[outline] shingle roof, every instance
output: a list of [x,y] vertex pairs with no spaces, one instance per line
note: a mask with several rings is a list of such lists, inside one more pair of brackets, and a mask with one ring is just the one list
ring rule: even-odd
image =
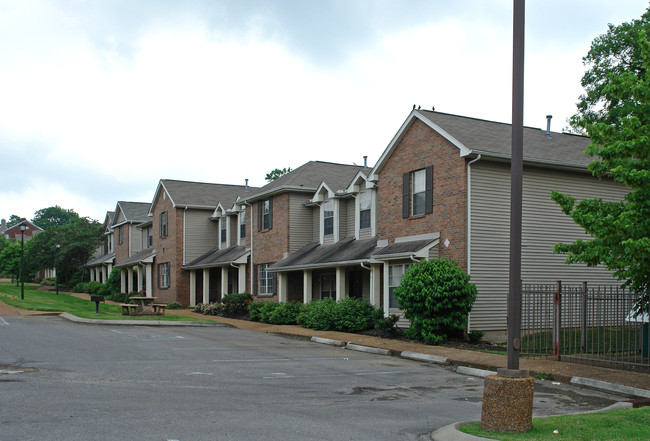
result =
[[156,250],[153,248],[147,248],[136,253],[124,260],[120,262],[113,267],[118,268],[122,268],[141,263],[146,259],[150,257],[155,256]]
[[196,207],[215,208],[220,202],[225,206],[229,206],[236,200],[237,196],[243,196],[245,194],[245,186],[210,183],[206,183],[163,179],[161,182],[173,202],[175,207]]
[[150,207],[150,203],[140,202],[118,201],[118,204],[127,222],[134,222],[138,223],[147,221],[149,218],[147,215]]
[[111,261],[115,257],[115,253],[108,253],[110,254],[105,254],[94,259],[86,264],[85,266],[88,267],[98,266]]
[[[431,111],[417,110],[413,112],[434,123],[474,153],[511,158],[511,124],[502,123],[455,115]],[[534,162],[549,163],[561,165],[585,167],[594,160],[583,152],[591,142],[589,137],[555,132],[550,133],[550,138],[546,136],[546,130],[529,127],[524,127],[524,160]]]
[[377,249],[377,239],[356,240],[353,238],[347,238],[331,245],[322,245],[317,242],[312,243],[297,251],[288,257],[270,266],[269,270],[281,270],[289,268],[304,268],[330,265],[334,263],[355,262],[367,261]]
[[[247,200],[253,200],[264,195],[275,193],[284,190],[305,191],[309,192],[317,190],[319,186],[323,181],[334,191],[341,190],[345,190],[358,172],[365,168],[362,166],[340,164],[318,161],[310,161],[286,174],[266,185],[252,192],[243,198]],[[370,168],[367,169],[369,174]]]
[[206,268],[226,264],[233,263],[250,252],[243,246],[232,246],[225,249],[214,248],[203,255],[194,260],[188,264],[183,266],[183,269],[189,269]]

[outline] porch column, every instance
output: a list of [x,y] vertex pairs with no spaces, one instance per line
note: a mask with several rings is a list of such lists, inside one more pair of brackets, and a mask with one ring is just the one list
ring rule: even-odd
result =
[[287,288],[288,276],[286,272],[277,272],[278,280],[278,302],[287,302]]
[[103,276],[102,279],[103,283],[106,283],[107,281],[108,275],[107,271],[106,266],[102,265],[101,270]]
[[239,268],[238,273],[238,291],[243,293],[247,291],[246,288],[246,279],[247,281],[246,272],[246,264],[240,264],[238,268]]
[[229,294],[228,289],[228,273],[229,267],[227,266],[222,266],[221,269],[221,296],[223,297],[224,294]]
[[203,303],[209,303],[209,287],[210,281],[209,268],[205,268],[201,271],[203,271]]
[[345,274],[345,267],[337,267],[336,270],[336,300],[338,301],[342,299],[347,297],[346,288],[345,290],[346,285]]
[[389,265],[387,261],[383,263],[384,274],[383,281],[384,285],[383,292],[384,297],[383,300],[383,306],[384,316],[386,317],[390,316],[389,311],[390,300],[389,295]]
[[96,268],[92,267],[89,272],[89,277],[91,282],[94,281],[94,273],[95,269]]
[[108,263],[107,275],[108,274],[109,276],[112,271],[113,267],[112,263]]
[[143,270],[143,266],[141,265],[136,267],[137,273],[137,291],[139,292],[143,290],[143,276],[142,272]]
[[120,284],[121,293],[126,293],[126,276],[125,271],[124,269],[120,269],[120,280],[121,286]]
[[380,265],[376,264],[371,264],[370,277],[370,301],[372,305],[376,308],[382,308],[381,301],[380,303],[381,295],[380,270]]
[[153,297],[153,286],[152,267],[152,263],[146,263],[145,265],[146,277],[146,294],[144,294],[148,297]]
[[306,304],[312,301],[312,270],[303,270],[303,291],[304,303]]
[[196,306],[196,270],[191,270],[190,273],[190,283],[189,287],[190,293],[190,307],[192,307]]
[[128,267],[127,269],[128,277],[128,292],[133,292],[133,269],[132,267]]

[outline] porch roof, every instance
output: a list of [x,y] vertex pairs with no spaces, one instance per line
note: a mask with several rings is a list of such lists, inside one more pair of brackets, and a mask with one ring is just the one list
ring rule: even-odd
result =
[[99,266],[102,265],[106,263],[109,263],[114,260],[115,256],[115,253],[108,253],[110,254],[105,254],[96,258],[89,262],[84,266],[89,267]]
[[268,271],[287,271],[291,270],[315,268],[337,265],[344,265],[355,264],[369,261],[372,255],[377,249],[377,239],[356,240],[355,238],[347,238],[331,245],[323,245],[318,242],[314,242],[297,251],[290,256],[268,267]]
[[235,245],[224,249],[214,248],[181,268],[187,270],[223,266],[231,263],[236,264],[246,263],[247,259],[250,254],[250,250],[247,250],[245,246]]
[[439,243],[439,237],[431,239],[433,238],[416,240],[402,241],[396,242],[382,249],[373,255],[373,259],[382,260],[388,260],[415,257],[419,257],[421,258],[428,257],[428,251]]
[[136,264],[149,263],[153,263],[153,257],[155,257],[156,251],[154,248],[147,248],[147,249],[140,251],[121,262],[115,265],[115,268],[123,268],[136,265]]

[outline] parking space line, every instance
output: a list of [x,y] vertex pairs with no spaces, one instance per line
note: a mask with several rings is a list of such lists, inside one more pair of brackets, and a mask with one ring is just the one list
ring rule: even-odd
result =
[[211,361],[216,362],[256,362],[277,361],[291,361],[314,360],[331,360],[336,357],[304,357],[302,358],[271,358],[249,359],[215,359]]
[[5,321],[1,316],[0,318],[0,325],[4,325],[8,326],[9,324],[9,323]]
[[401,374],[406,373],[412,373],[412,371],[383,371],[379,372],[368,372],[348,373],[332,374],[310,375],[286,375],[278,376],[267,376],[261,377],[264,379],[278,379],[301,378],[324,378],[337,377],[360,376],[387,375]]

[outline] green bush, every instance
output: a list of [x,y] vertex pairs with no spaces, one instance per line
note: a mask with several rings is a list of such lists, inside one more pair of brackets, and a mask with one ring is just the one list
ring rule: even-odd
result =
[[374,312],[375,328],[387,332],[395,331],[395,327],[399,319],[397,315],[393,314],[386,317],[381,309],[376,309]]
[[268,323],[269,317],[273,310],[279,307],[280,304],[272,301],[258,301],[252,303],[248,305],[249,318],[253,321],[258,321]]
[[336,301],[330,298],[326,298],[321,300],[311,302],[305,305],[304,310],[298,315],[298,324],[306,328],[321,330],[334,330],[334,318],[336,305]]
[[334,329],[338,331],[347,332],[357,332],[374,328],[375,322],[374,307],[368,302],[362,299],[350,298],[346,298],[338,301],[334,310]]
[[248,310],[248,306],[253,300],[252,296],[248,293],[244,292],[245,293],[235,293],[227,294],[223,295],[221,303],[223,304],[223,311],[224,315],[228,316],[235,315],[242,315],[246,314]]
[[178,309],[182,309],[182,305],[178,302],[176,301],[172,301],[168,303],[167,304],[167,309],[174,310]]
[[428,344],[438,344],[445,341],[449,338],[462,335],[467,323],[467,317],[476,298],[477,292],[476,286],[469,281],[469,277],[460,267],[457,262],[443,259],[425,261],[412,265],[404,275],[400,284],[395,290],[395,295],[406,318],[410,319],[411,323],[410,327],[404,335],[408,338],[423,341]]
[[121,292],[121,270],[118,268],[113,268],[106,282],[106,286],[110,289],[113,294]]
[[39,276],[35,276],[33,280],[33,282],[37,284],[41,284],[42,280],[43,280],[45,279],[41,279]]
[[40,283],[43,286],[55,286],[55,279],[53,278],[44,278],[46,279],[42,279]]
[[468,333],[468,338],[471,343],[476,344],[480,343],[483,338],[485,334],[485,332],[477,330],[473,330]]
[[80,282],[82,283],[78,283],[74,286],[73,291],[79,293],[83,293],[87,292],[87,283],[85,282]]
[[202,303],[197,303],[193,309],[193,311],[197,313],[201,313],[202,314],[204,309],[206,305],[207,304]]
[[96,281],[86,282],[86,290],[85,292],[90,294],[95,295],[102,289],[106,286],[105,285],[99,282]]
[[286,325],[293,325],[297,324],[297,319],[299,315],[304,309],[304,304],[296,302],[284,302],[276,304],[279,305],[271,309],[266,322],[273,324]]

